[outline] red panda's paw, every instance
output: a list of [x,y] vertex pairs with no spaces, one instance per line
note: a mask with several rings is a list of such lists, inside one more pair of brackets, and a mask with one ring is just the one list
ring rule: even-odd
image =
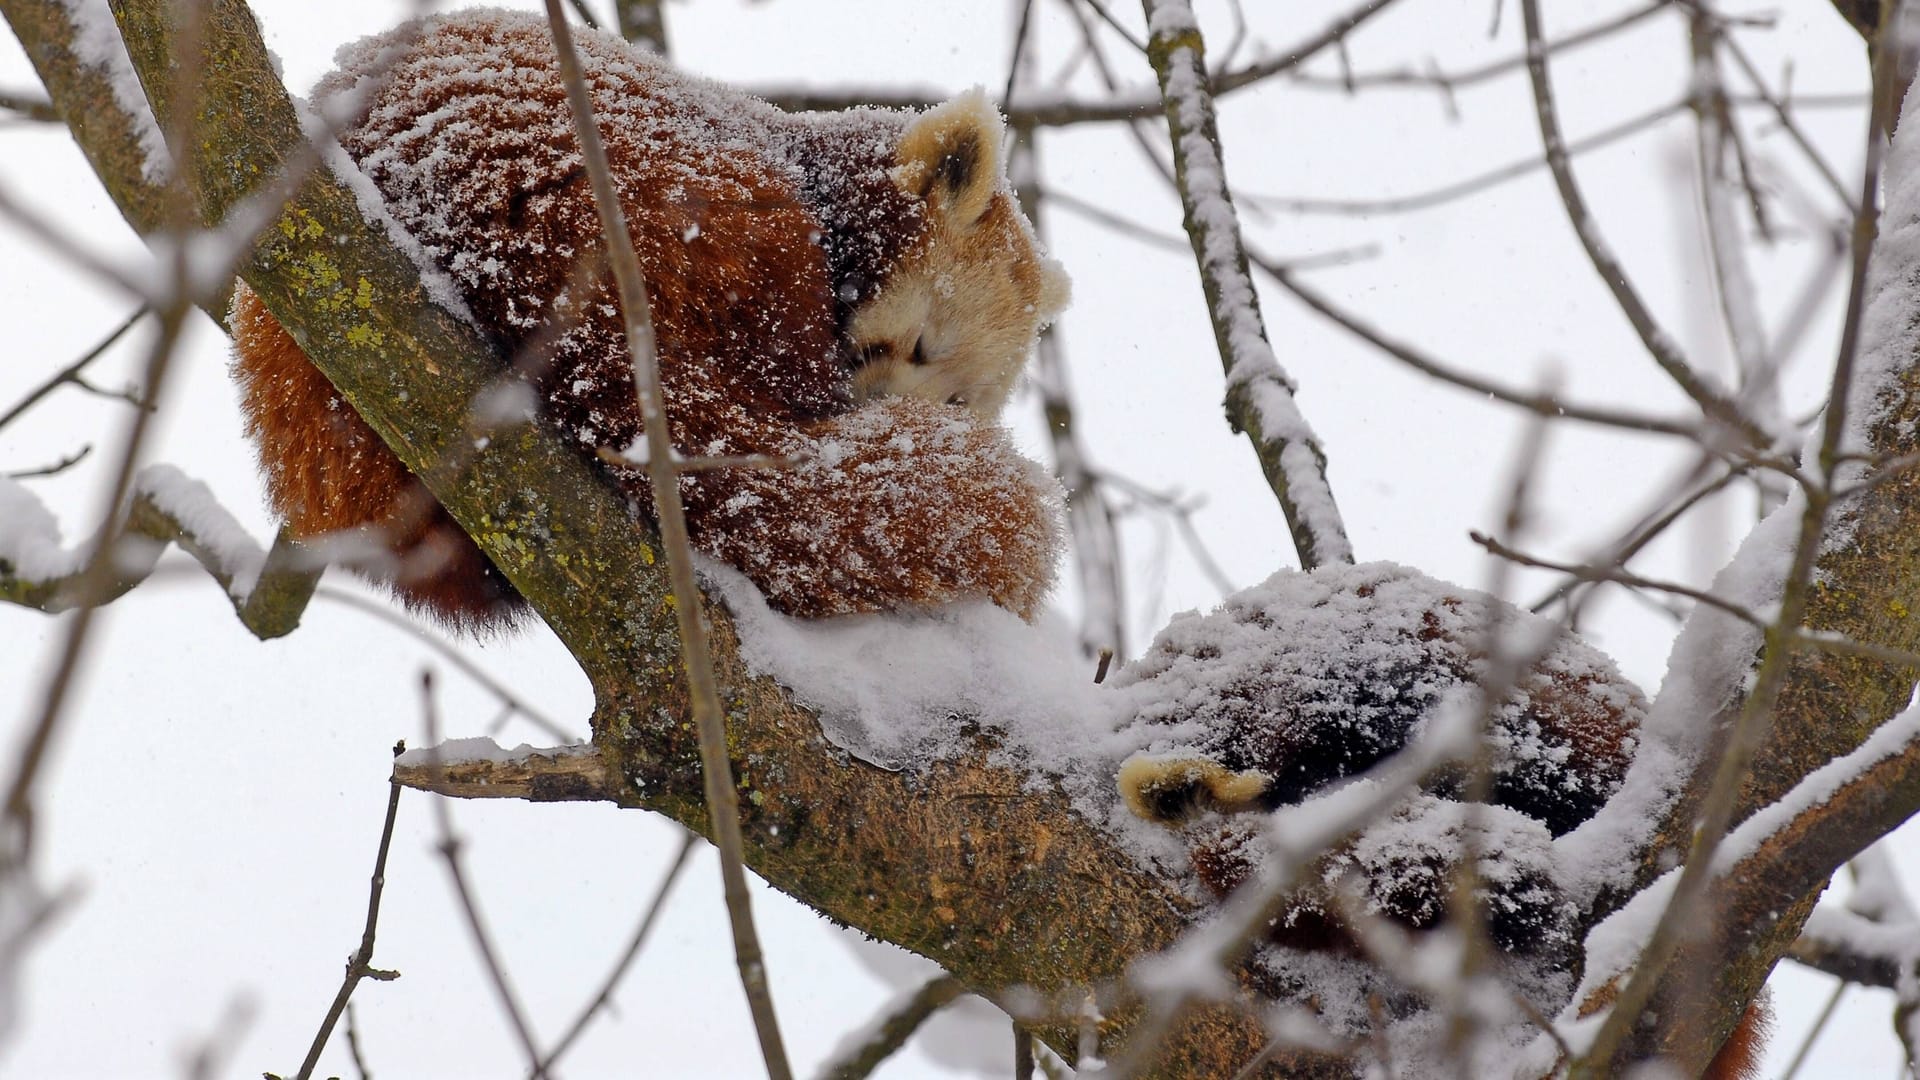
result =
[[1124,802],[1136,816],[1161,823],[1176,823],[1208,810],[1228,813],[1256,808],[1269,786],[1269,776],[1254,770],[1232,771],[1211,758],[1179,755],[1167,756],[1137,753],[1123,762],[1116,780]]

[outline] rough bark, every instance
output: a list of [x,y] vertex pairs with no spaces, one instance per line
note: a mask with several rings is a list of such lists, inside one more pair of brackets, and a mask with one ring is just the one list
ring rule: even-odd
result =
[[[595,765],[571,762],[572,779],[529,781],[529,798],[594,797],[661,812],[704,834],[697,747],[686,703],[672,609],[651,538],[615,492],[553,435],[533,425],[497,432],[478,450],[466,423],[470,403],[502,366],[483,339],[430,302],[414,268],[377,228],[366,225],[351,192],[322,170],[301,185],[238,271],[352,405],[415,471],[554,628],[595,686]],[[823,743],[817,722],[770,681],[745,672],[728,619],[714,610],[718,678],[729,710],[729,751],[740,784],[749,865],[775,886],[841,922],[927,955],[990,998],[1017,986],[1075,996],[1092,986],[1115,998],[1103,1030],[1110,1046],[1121,1044],[1136,1009],[1125,1000],[1122,977],[1130,960],[1169,945],[1195,914],[1178,887],[1144,873],[1054,793],[1024,790],[1024,777],[990,766],[980,756],[917,774],[891,773],[847,760]],[[243,3],[211,2],[201,54],[183,62],[204,77],[183,159],[205,221],[216,222],[301,150],[300,128]],[[1169,1046],[1161,1068],[1168,1075],[1230,1075],[1265,1042],[1251,997],[1195,1011]],[[71,32],[62,8],[46,0],[0,0],[10,25],[29,28],[37,63],[64,117],[112,112],[110,90],[63,57]],[[161,0],[125,0],[114,7],[158,114],[169,119],[177,33]],[[129,132],[119,131],[88,156],[136,229],[152,229]],[[1072,1024],[1036,1024],[1036,1031],[1071,1058],[1079,1036]]]

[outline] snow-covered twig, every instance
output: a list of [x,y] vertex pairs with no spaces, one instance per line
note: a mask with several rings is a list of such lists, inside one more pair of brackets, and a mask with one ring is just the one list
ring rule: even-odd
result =
[[1295,385],[1279,363],[1269,342],[1223,167],[1200,29],[1187,0],[1143,0],[1150,30],[1149,55],[1160,81],[1187,228],[1198,265],[1227,382],[1227,413],[1234,428],[1247,434],[1287,519],[1303,570],[1354,558],[1325,470],[1325,455],[1294,398]]
[[325,562],[283,534],[264,553],[203,485],[170,466],[160,465],[143,470],[132,484],[133,497],[104,548],[111,553],[104,570],[90,573],[95,548],[68,549],[61,546],[57,523],[35,496],[9,479],[0,478],[0,521],[0,600],[52,613],[111,603],[149,577],[166,544],[176,544],[193,557],[223,587],[243,625],[261,639],[282,636],[296,627]]

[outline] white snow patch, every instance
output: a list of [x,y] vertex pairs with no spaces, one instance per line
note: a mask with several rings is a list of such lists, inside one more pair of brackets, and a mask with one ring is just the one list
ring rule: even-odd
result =
[[116,22],[106,0],[59,0],[65,8],[74,30],[72,46],[74,58],[80,65],[96,70],[106,78],[116,103],[126,117],[143,154],[142,169],[143,179],[152,184],[164,183],[172,173],[172,159],[161,131],[153,116],[143,88],[128,56]]
[[13,575],[23,581],[44,582],[76,574],[86,565],[86,552],[63,547],[58,520],[32,492],[20,483],[0,473],[0,561],[8,564]]
[[265,564],[265,553],[233,516],[220,504],[207,486],[173,466],[162,464],[146,467],[134,480],[135,495],[144,495],[182,527],[205,553],[213,558],[220,572],[229,578],[228,593],[236,603],[243,603],[254,587]]
[[518,764],[535,757],[559,758],[592,755],[598,752],[589,743],[571,744],[555,747],[535,747],[522,743],[511,749],[503,748],[488,736],[447,739],[432,747],[409,749],[395,759],[395,765],[410,767],[446,766],[483,762],[499,764]]

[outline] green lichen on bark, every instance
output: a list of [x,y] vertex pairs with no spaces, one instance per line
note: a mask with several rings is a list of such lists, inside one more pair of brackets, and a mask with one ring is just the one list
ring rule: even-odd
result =
[[[469,404],[503,368],[486,341],[429,301],[408,259],[364,220],[351,193],[322,170],[304,180],[239,272],[346,398],[476,539],[560,636],[596,688],[593,734],[608,771],[623,782],[615,801],[659,811],[705,833],[696,741],[688,716],[672,607],[653,548],[621,498],[553,434],[530,424],[477,441],[468,425]],[[1130,960],[1171,943],[1194,915],[1181,890],[1142,872],[1054,793],[1027,791],[1020,778],[973,759],[909,777],[846,761],[824,745],[816,721],[770,681],[747,675],[724,614],[714,612],[721,682],[730,713],[729,755],[741,780],[749,864],[773,884],[832,918],[923,952],[989,996],[1019,985],[1050,991],[1101,982],[1117,988]],[[204,74],[184,155],[203,221],[216,222],[303,152],[293,110],[267,62],[252,15],[236,0],[208,4],[202,53],[184,64]],[[1199,1011],[1169,1046],[1167,1075],[1230,1075],[1264,1040],[1251,997]],[[114,6],[165,127],[170,115],[177,31],[160,0],[125,0]],[[1042,1029],[1058,1049],[1072,1055],[1078,1031],[1061,1025]],[[1109,1034],[1123,1039],[1130,1013],[1123,1005],[1109,1022]]]

